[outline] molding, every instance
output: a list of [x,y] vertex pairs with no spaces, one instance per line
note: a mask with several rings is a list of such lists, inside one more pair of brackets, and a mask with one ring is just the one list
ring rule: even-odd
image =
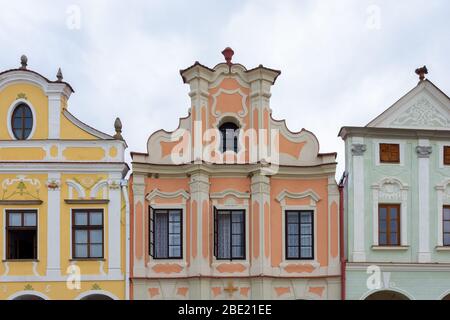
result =
[[[405,166],[405,152],[406,152],[405,148],[406,144],[405,140],[395,139],[385,138],[387,139],[373,139],[373,145],[374,151],[373,153],[375,158],[374,161],[375,166],[379,166],[381,167],[388,166],[397,167],[401,167]],[[398,163],[381,163],[380,158],[380,144],[398,144],[399,146],[400,158],[400,162]]]
[[43,204],[43,201],[41,200],[0,200],[0,205],[39,205]]
[[177,191],[173,192],[165,192],[159,190],[159,189],[155,189],[149,193],[145,198],[150,202],[156,197],[160,197],[166,199],[173,199],[181,196],[184,200],[184,201],[190,198],[190,197],[189,193],[184,190],[181,189]]
[[363,156],[364,154],[367,150],[367,146],[364,144],[352,144],[352,149],[351,147],[352,155],[355,156]]
[[232,90],[228,90],[221,88],[213,95],[212,94],[213,101],[211,109],[212,114],[216,117],[220,117],[221,113],[217,112],[216,108],[217,104],[217,97],[221,95],[223,93],[227,95],[232,95],[238,93],[242,98],[242,106],[243,111],[238,112],[237,114],[240,118],[244,118],[248,113],[248,109],[246,105],[246,101],[248,97],[248,95],[244,94],[240,88],[239,88]]
[[251,196],[250,193],[244,192],[240,192],[233,190],[229,189],[221,192],[213,193],[210,194],[210,198],[213,199],[222,199],[228,196],[233,196],[240,199],[250,199]]
[[418,158],[429,158],[432,153],[432,147],[430,146],[417,146],[416,148],[416,152],[418,156]]
[[295,193],[288,191],[285,188],[276,198],[276,200],[284,206],[285,204],[285,198],[298,199],[302,199],[310,197],[311,199],[311,206],[315,208],[317,201],[318,203],[321,199],[314,191],[310,189],[304,192],[300,193]]
[[405,251],[409,250],[410,246],[380,246],[374,245],[370,248],[375,251]]
[[51,299],[47,296],[43,294],[38,291],[32,290],[26,290],[22,291],[16,292],[7,298],[6,300],[14,300],[22,296],[36,296],[44,300],[49,300]]
[[107,204],[111,201],[108,199],[64,199],[64,202],[67,204]]

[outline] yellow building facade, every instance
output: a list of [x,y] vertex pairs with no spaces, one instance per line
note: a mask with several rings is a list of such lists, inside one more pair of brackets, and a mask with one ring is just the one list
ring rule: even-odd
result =
[[27,58],[23,55],[20,68],[0,72],[0,265],[0,300],[9,299],[128,299],[127,254],[127,223],[126,182],[124,178],[129,169],[124,160],[124,152],[127,146],[121,135],[121,121],[116,119],[114,135],[105,134],[81,122],[68,111],[68,101],[73,91],[72,87],[64,81],[60,69],[54,82],[27,68]]

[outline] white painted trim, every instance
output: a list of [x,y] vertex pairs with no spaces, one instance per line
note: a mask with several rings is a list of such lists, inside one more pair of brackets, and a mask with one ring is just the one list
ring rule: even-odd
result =
[[[61,206],[60,200],[61,196],[61,189],[59,188],[53,190],[48,188],[47,221],[47,275],[60,275],[61,273],[60,263],[61,241],[61,226],[60,224],[61,214],[60,210]],[[60,181],[61,177],[61,173],[48,173],[48,179],[52,180]]]
[[[419,244],[418,261],[422,263],[431,262],[430,233],[430,187],[430,157],[418,157],[418,183],[419,217]],[[426,139],[419,139],[419,146],[430,147],[430,141]]]
[[315,208],[316,204],[322,199],[314,191],[310,189],[305,191],[306,192],[297,193],[291,192],[285,189],[277,196],[276,200],[282,204],[283,205],[285,205],[285,198],[298,199],[303,199],[309,197],[311,198],[311,202],[310,206]]
[[250,199],[251,196],[250,193],[246,192],[240,192],[235,190],[229,189],[223,191],[215,193],[211,193],[210,196],[211,199],[222,199],[228,196],[233,196],[239,199]]
[[91,290],[84,292],[79,295],[74,299],[76,300],[80,300],[86,297],[93,295],[103,295],[108,297],[114,300],[119,300],[118,297],[111,293],[107,291],[103,290]]
[[378,290],[372,290],[367,292],[360,297],[359,300],[364,300],[366,299],[373,294],[377,293],[378,292],[384,292],[384,291],[396,293],[403,295],[409,299],[410,300],[417,300],[407,292],[403,290],[396,287],[394,288],[389,288]]
[[[353,180],[353,222],[353,255],[351,259],[354,262],[363,262],[366,260],[365,247],[365,186],[364,155],[357,155],[352,155],[353,165],[352,171],[354,176],[349,178]],[[364,144],[364,138],[360,137],[352,137],[352,144]]]
[[122,192],[123,198],[124,196],[125,206],[125,258],[125,300],[130,300],[130,289],[131,291],[130,282],[130,245],[132,240],[130,237],[130,207],[128,189],[128,180],[123,180],[121,184]]
[[[79,198],[84,199],[86,198],[86,194],[84,188],[79,184],[73,180],[68,180],[70,179],[66,180],[66,184],[70,187],[75,189],[77,191]],[[73,199],[73,196],[71,192],[69,190],[69,199]]]
[[47,296],[37,291],[31,290],[26,290],[22,291],[16,292],[7,298],[7,300],[13,300],[19,297],[29,295],[36,296],[41,298],[45,300],[49,300],[51,299]]
[[96,198],[96,194],[98,193],[100,188],[104,188],[103,189],[102,199],[108,199],[108,195],[107,193],[108,189],[107,189],[109,185],[109,181],[107,180],[100,180],[96,185],[91,188],[90,197],[95,199]]
[[8,132],[12,140],[19,141],[24,141],[22,140],[18,140],[14,135],[11,124],[12,118],[13,113],[17,106],[23,103],[29,107],[32,113],[33,120],[33,124],[32,129],[30,134],[25,141],[27,140],[31,140],[33,137],[36,129],[38,125],[37,126],[36,117],[36,109],[28,100],[24,99],[17,99],[9,106],[7,114],[7,124]]
[[[93,128],[89,126],[82,122],[65,109],[64,109],[62,113],[66,118],[76,126],[90,134],[96,137],[102,139],[113,140],[115,139],[111,136]],[[123,140],[122,143],[124,143]]]
[[[122,242],[121,225],[121,190],[118,188],[114,189],[110,187],[108,191],[109,195],[108,212],[108,223],[107,227],[108,233],[108,240],[107,238],[108,246],[108,275],[113,276],[122,274],[121,265],[121,253],[122,255],[121,246]],[[120,186],[120,176],[116,173],[109,173],[109,181],[116,181],[117,186]]]
[[[0,282],[4,282],[8,283],[17,282],[23,283],[32,282],[34,283],[39,282],[67,282],[67,276],[41,276],[29,275],[25,276],[21,275],[22,276],[0,276]],[[81,281],[124,281],[124,276],[122,275],[118,276],[102,275],[81,275]]]
[[161,191],[158,189],[153,189],[146,197],[146,198],[152,206],[155,202],[154,203],[154,198],[159,197],[165,199],[173,199],[181,196],[183,199],[183,203],[185,203],[187,199],[191,198],[190,197],[189,193],[184,190],[181,189],[177,191],[173,192],[165,192]]
[[[405,164],[405,144],[406,144],[405,140],[395,139],[373,139],[373,145],[374,151],[373,153],[375,157],[374,160],[375,166],[404,166]],[[380,144],[399,144],[400,159],[400,163],[381,163],[380,160]]]

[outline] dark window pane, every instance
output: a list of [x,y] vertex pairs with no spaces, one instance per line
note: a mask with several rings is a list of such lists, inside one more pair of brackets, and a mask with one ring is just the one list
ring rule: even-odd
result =
[[76,230],[75,233],[75,243],[78,244],[87,244],[88,242],[88,231],[86,230]]
[[290,223],[297,223],[299,222],[298,217],[298,213],[296,212],[288,212],[287,215],[287,222]]
[[[296,224],[289,224],[288,227],[288,235],[297,235],[298,233],[298,225]],[[302,227],[303,229],[303,226]]]
[[299,256],[299,247],[288,247],[288,258],[298,258]]
[[445,233],[444,236],[444,246],[450,246],[450,233]]
[[301,247],[301,257],[304,258],[312,258],[313,254],[312,256],[312,248],[310,247]]
[[397,237],[397,233],[392,233],[391,231],[390,238],[390,244],[393,245],[399,245]]
[[386,233],[380,233],[379,236],[379,244],[382,245],[387,245],[387,237]]
[[21,140],[27,139],[31,133],[31,130],[33,126],[33,122],[31,109],[25,104],[21,104],[16,107],[12,115],[11,122],[13,132],[16,139]]
[[299,237],[295,235],[289,235],[288,238],[288,246],[298,246],[299,244]]
[[301,215],[301,222],[304,223],[311,223],[312,216],[310,212],[302,212]]
[[155,258],[168,258],[168,216],[167,211],[155,211],[154,217],[155,229]]
[[448,207],[444,208],[444,212],[443,217],[444,215],[444,220],[450,220],[450,208],[446,208]]
[[9,226],[17,227],[18,226],[22,226],[22,214],[20,213],[10,213],[9,216]]
[[98,226],[103,224],[102,221],[103,217],[102,219],[103,214],[100,212],[91,212],[89,216],[89,224],[93,226]]
[[24,213],[24,226],[31,227],[37,226],[36,215],[36,213]]
[[386,220],[387,218],[387,209],[385,208],[380,208],[380,215],[379,213],[380,220]]
[[88,217],[87,213],[83,212],[79,212],[75,213],[75,225],[80,226],[84,226],[88,224],[87,215]]
[[90,247],[90,257],[93,258],[101,258],[103,256],[102,249],[103,248],[102,244],[91,244]]
[[379,228],[379,232],[383,232],[383,233],[387,232],[387,225],[386,220],[380,220]]

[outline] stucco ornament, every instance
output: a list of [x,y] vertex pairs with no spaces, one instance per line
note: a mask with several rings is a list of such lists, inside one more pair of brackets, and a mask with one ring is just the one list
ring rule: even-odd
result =
[[391,123],[392,125],[399,126],[415,126],[438,127],[450,127],[450,120],[444,115],[428,100],[424,97],[422,97],[412,106],[404,112],[404,113]]
[[367,148],[368,147],[364,144],[353,144],[352,147],[352,154],[355,156],[361,156],[366,152]]
[[381,185],[380,192],[380,198],[386,200],[397,200],[401,199],[401,186],[394,180],[387,180]]

